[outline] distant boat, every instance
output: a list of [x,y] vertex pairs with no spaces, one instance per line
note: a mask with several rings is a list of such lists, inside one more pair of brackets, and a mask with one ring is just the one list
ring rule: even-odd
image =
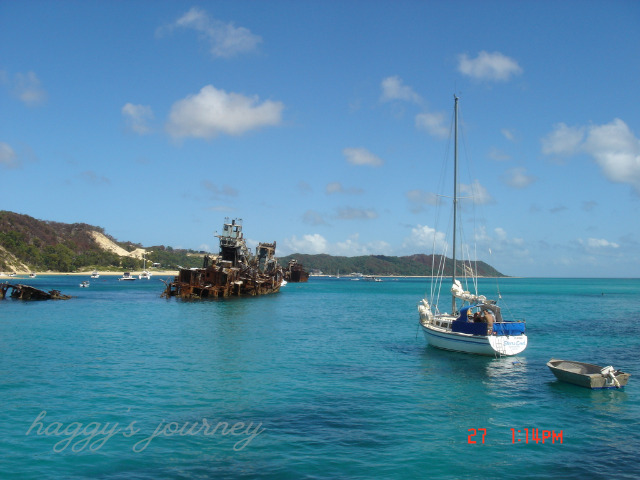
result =
[[94,270],[91,275],[91,278],[96,279],[100,277],[99,272],[96,270]]
[[79,284],[79,287],[84,288],[86,288],[90,286],[90,282],[88,281],[84,281]]
[[556,359],[552,359],[546,364],[550,369],[558,380],[588,388],[595,389],[618,388],[624,387],[628,382],[630,375],[619,370],[615,370],[612,366],[603,367],[596,365],[587,363]]
[[124,272],[122,277],[121,277],[117,280],[122,281],[135,281],[136,279],[135,277],[130,274],[130,272]]
[[[430,299],[424,298],[418,305],[419,321],[426,340],[431,346],[446,350],[489,356],[515,355],[523,351],[527,345],[524,322],[508,321],[503,320],[500,308],[494,300],[488,300],[485,296],[465,291],[457,277],[456,248],[457,221],[458,187],[458,97],[454,96],[454,171],[452,200],[453,206],[452,229],[453,235],[451,288],[450,313],[446,312],[440,300],[440,290],[445,280],[443,264],[439,266],[441,274],[434,278]],[[464,264],[464,276],[473,280],[473,284],[477,286],[477,277],[471,266]]]
[[35,272],[34,274],[33,272],[29,274],[30,279],[31,278],[35,278],[37,276]]
[[146,255],[147,254],[143,255],[144,264],[143,266],[143,270],[139,275],[139,279],[145,279],[149,280],[151,278],[152,274],[148,271],[146,269]]

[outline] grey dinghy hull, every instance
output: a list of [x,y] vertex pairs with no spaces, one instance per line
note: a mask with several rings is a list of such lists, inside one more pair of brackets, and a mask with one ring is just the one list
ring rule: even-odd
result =
[[[629,380],[630,374],[619,371],[614,371],[612,367],[602,367],[597,365],[574,361],[555,359],[552,358],[547,364],[550,369],[558,380],[569,383],[592,389],[617,388],[624,387]],[[605,373],[609,369],[610,373]]]

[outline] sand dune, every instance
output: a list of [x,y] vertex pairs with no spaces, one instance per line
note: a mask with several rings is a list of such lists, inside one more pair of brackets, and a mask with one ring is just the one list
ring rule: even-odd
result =
[[120,256],[132,257],[142,259],[144,254],[146,253],[146,250],[142,248],[138,248],[131,252],[129,252],[118,245],[101,233],[96,231],[92,231],[91,233],[94,239],[102,249],[112,252]]

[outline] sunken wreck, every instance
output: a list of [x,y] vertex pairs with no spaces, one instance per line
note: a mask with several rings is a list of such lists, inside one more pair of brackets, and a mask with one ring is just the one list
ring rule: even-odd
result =
[[227,217],[224,224],[222,233],[215,236],[219,238],[219,254],[215,256],[205,255],[202,268],[181,268],[172,282],[167,283],[163,296],[168,297],[176,296],[185,299],[197,299],[252,295],[261,295],[278,292],[284,278],[284,273],[275,256],[276,242],[257,244],[255,256],[251,253],[246,244],[243,236],[241,219],[235,219],[231,221]]
[[63,294],[58,290],[51,290],[47,292],[28,285],[19,284],[15,285],[7,283],[0,284],[0,300],[5,299],[9,290],[11,290],[10,297],[14,299],[23,300],[67,300],[71,298],[70,296]]

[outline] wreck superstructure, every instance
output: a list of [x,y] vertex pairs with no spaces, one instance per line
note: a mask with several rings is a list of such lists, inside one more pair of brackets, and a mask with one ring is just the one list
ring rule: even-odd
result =
[[181,269],[172,282],[168,283],[163,296],[169,297],[176,296],[186,299],[193,298],[211,298],[250,295],[260,295],[278,292],[284,277],[283,269],[278,265],[275,255],[276,243],[258,243],[255,255],[251,253],[246,244],[242,230],[242,219],[235,219],[231,221],[227,217],[224,224],[222,233],[216,236],[220,243],[218,256],[205,255],[202,268]]

